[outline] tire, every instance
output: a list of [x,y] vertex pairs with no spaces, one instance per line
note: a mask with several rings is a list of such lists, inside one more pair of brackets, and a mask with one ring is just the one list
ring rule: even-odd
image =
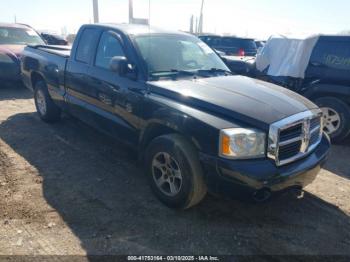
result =
[[56,122],[60,120],[61,116],[61,111],[59,107],[55,105],[50,96],[45,82],[43,81],[38,81],[35,85],[34,95],[35,105],[40,118],[44,121],[50,123]]
[[[146,150],[145,161],[145,168],[152,190],[160,201],[170,208],[187,209],[199,203],[205,196],[208,191],[203,179],[202,169],[198,157],[198,153],[194,147],[184,138],[176,133],[159,137],[153,140]],[[161,170],[160,166],[165,169]],[[174,184],[172,188],[170,184]]]
[[324,114],[324,126],[325,124],[324,130],[330,137],[333,142],[339,142],[345,139],[350,133],[350,107],[340,99],[333,97],[322,97],[315,100],[315,102],[322,110]]

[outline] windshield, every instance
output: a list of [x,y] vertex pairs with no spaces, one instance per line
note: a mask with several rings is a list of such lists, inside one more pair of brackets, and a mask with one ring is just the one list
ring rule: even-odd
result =
[[214,69],[226,71],[230,71],[229,70],[220,58],[217,56],[215,52],[199,39],[193,36],[185,35],[148,35],[146,36],[139,36],[135,37],[136,45],[140,52],[146,64],[148,72],[151,75],[168,72],[181,71],[195,72],[201,70],[209,70]]
[[22,45],[37,44],[45,44],[43,40],[41,38],[33,29],[27,28],[18,28],[4,27],[0,27],[0,44]]

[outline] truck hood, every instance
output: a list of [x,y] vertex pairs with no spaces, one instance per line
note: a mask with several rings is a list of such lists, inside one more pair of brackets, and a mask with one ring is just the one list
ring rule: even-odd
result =
[[181,102],[183,104],[200,109],[223,118],[246,123],[252,126],[265,128],[272,123],[292,115],[308,110],[317,108],[317,106],[305,98],[287,89],[273,84],[250,78],[241,76],[224,76],[217,77],[194,79],[189,79],[173,81],[169,80],[153,82],[150,82],[153,93]]

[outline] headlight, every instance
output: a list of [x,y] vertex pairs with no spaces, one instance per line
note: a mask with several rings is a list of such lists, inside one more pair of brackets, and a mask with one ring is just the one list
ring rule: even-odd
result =
[[8,55],[0,53],[0,63],[14,63],[14,62]]
[[266,137],[265,133],[257,130],[252,129],[236,128],[226,129],[220,131],[219,151],[219,155],[222,157],[232,159],[241,159],[260,158],[265,157],[265,153]]

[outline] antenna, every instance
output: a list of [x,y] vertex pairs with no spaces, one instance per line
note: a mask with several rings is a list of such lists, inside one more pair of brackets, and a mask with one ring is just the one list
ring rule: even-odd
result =
[[99,23],[99,9],[98,0],[93,0],[93,9],[94,23]]

